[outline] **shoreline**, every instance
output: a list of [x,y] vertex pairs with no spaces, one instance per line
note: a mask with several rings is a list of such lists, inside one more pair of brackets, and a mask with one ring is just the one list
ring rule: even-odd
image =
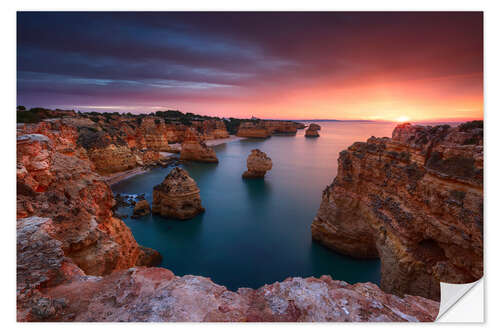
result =
[[241,139],[245,139],[243,137],[239,137],[235,135],[231,135],[227,138],[217,139],[210,140],[206,140],[206,145],[210,147],[218,146],[219,145],[233,142],[243,140]]
[[110,186],[111,186],[123,180],[130,178],[130,177],[144,173],[148,171],[149,170],[141,166],[138,166],[138,167],[128,170],[116,173],[106,176],[102,176],[105,182]]
[[[149,169],[142,166],[139,166],[132,169],[116,173],[111,174],[106,176],[102,176],[105,182],[110,186],[111,186],[119,182],[140,174],[147,172]],[[227,138],[208,140],[206,141],[206,145],[210,147],[214,147],[219,145],[239,141],[245,138],[234,136],[236,135],[231,135]],[[164,157],[170,157],[176,155],[176,153],[164,152],[159,153]],[[170,146],[179,145],[180,149],[180,144],[173,144]]]

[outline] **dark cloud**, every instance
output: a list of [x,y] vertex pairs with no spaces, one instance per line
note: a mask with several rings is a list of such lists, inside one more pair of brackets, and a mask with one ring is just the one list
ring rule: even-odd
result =
[[206,100],[252,98],[270,93],[283,94],[288,90],[315,85],[349,85],[372,80],[413,80],[458,75],[482,74],[483,67],[482,13],[416,13],[351,13],[329,12],[245,13],[227,12],[223,13],[147,12],[136,13],[90,12],[19,12],[17,21],[18,99],[19,104],[58,105],[65,103],[77,105],[93,98],[100,103],[119,100],[124,104],[139,105],[145,101],[158,102],[165,100]]

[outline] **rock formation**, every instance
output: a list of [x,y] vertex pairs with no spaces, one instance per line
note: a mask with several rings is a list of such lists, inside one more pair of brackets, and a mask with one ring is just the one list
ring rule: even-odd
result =
[[162,183],[154,187],[153,192],[153,200],[152,209],[153,213],[159,214],[166,217],[184,220],[192,218],[205,211],[201,204],[200,191],[196,183],[183,168],[176,167],[167,175]]
[[228,138],[229,134],[227,131],[226,127],[223,122],[219,120],[215,120],[211,119],[212,120],[198,121],[193,121],[191,125],[193,128],[197,129],[198,132],[203,134],[201,136],[202,140],[212,140],[217,139]]
[[133,211],[133,217],[138,217],[148,215],[152,212],[151,211],[149,204],[146,200],[139,200],[135,205]]
[[17,321],[79,321],[84,322],[109,321],[293,321],[432,321],[438,315],[439,303],[416,296],[406,296],[402,298],[384,293],[376,286],[370,283],[351,285],[341,281],[334,281],[328,275],[320,278],[292,278],[256,289],[241,288],[236,292],[228,291],[225,287],[215,284],[207,278],[189,275],[178,277],[165,268],[133,268],[116,271],[106,276],[87,276],[63,251],[61,242],[52,236],[53,220],[46,218],[30,217],[17,220]]
[[281,134],[294,135],[298,132],[297,131],[298,128],[296,123],[289,121],[261,121],[261,124],[271,132],[269,133],[276,134]]
[[261,123],[248,122],[244,122],[240,124],[238,131],[236,135],[240,137],[253,138],[267,138],[271,136],[271,131]]
[[252,121],[247,121],[241,123],[236,134],[237,136],[251,138],[267,138],[274,134],[279,134],[294,135],[297,133],[297,129],[306,127],[304,124],[290,121],[262,120],[256,120]]
[[316,124],[313,123],[309,125],[305,132],[305,137],[319,137],[319,135],[318,131],[320,130],[320,126]]
[[400,295],[411,294],[439,300],[439,282],[458,283],[470,283],[483,276],[483,132],[482,121],[465,123],[457,127],[443,126],[414,126],[407,124],[397,126],[393,132],[392,139],[371,137],[366,143],[358,142],[341,152],[338,161],[338,173],[333,183],[324,190],[321,206],[311,228],[313,238],[326,246],[342,253],[361,258],[381,257],[381,286],[384,291]]
[[[162,258],[157,251],[139,246],[125,224],[113,215],[112,208],[115,204],[110,188],[97,173],[84,148],[76,144],[78,130],[58,120],[52,123],[40,123],[33,126],[20,125],[17,147],[17,321],[432,321],[437,315],[439,306],[437,302],[414,296],[399,297],[382,292],[378,287],[370,283],[352,285],[324,276],[320,278],[291,278],[254,290],[241,287],[236,293],[214,283],[207,278],[188,275],[179,278],[165,268],[133,267],[158,264]],[[186,194],[183,182],[179,182],[182,193]]]
[[[187,125],[174,121],[167,121],[161,117],[151,116],[137,116],[98,114],[77,114],[73,112],[66,112],[61,119],[44,119],[38,123],[18,124],[18,135],[27,134],[41,134],[46,136],[51,140],[58,151],[67,150],[64,154],[76,154],[77,157],[90,160],[94,168],[99,174],[107,176],[139,167],[163,164],[161,152],[181,152],[175,147],[171,147],[171,144],[182,143],[187,135],[187,142],[192,141],[194,132],[199,137],[200,145],[196,144],[187,149],[185,156],[187,159],[191,153],[197,161],[200,155],[202,160],[212,162],[216,161],[215,154],[212,149],[205,146],[203,140],[219,139],[229,137],[223,121],[216,119],[204,119],[193,121]],[[47,115],[52,114],[51,110],[47,110]]]
[[162,258],[161,254],[157,251],[153,249],[141,246],[139,246],[141,252],[136,262],[136,266],[142,266],[151,267],[160,265]]
[[[22,218],[30,225],[39,223],[49,235],[59,246],[65,257],[87,274],[94,275],[108,274],[115,270],[133,267],[141,254],[141,250],[129,230],[122,221],[113,216],[112,208],[115,204],[111,190],[93,170],[90,161],[78,158],[74,154],[66,155],[57,150],[57,145],[49,137],[39,134],[26,134],[18,137],[17,150],[17,217]],[[17,252],[19,256],[22,249]]]
[[305,129],[306,127],[307,126],[303,123],[299,122],[294,122],[295,125],[297,129]]
[[308,127],[309,129],[318,131],[321,130],[321,126],[317,124],[313,123],[311,123]]
[[253,149],[249,155],[247,159],[247,168],[248,170],[243,173],[242,178],[263,178],[267,171],[271,170],[272,166],[272,160],[263,152],[258,149]]
[[195,131],[196,130],[189,128],[186,132],[181,148],[180,159],[183,160],[189,160],[202,162],[215,163],[219,163],[215,152],[212,147],[208,147]]
[[163,120],[155,117],[145,117],[142,121],[137,131],[137,135],[144,139],[143,143],[140,148],[148,148],[157,151],[169,151],[169,137],[167,134],[167,128]]

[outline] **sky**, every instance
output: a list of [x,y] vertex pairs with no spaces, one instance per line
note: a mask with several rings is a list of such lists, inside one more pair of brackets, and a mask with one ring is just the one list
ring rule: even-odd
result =
[[17,103],[31,108],[36,106],[86,111],[148,113],[159,110],[172,109],[206,115],[247,118],[253,116],[266,119],[358,119],[407,121],[424,120],[463,120],[483,118],[483,14],[479,12],[163,12],[17,12]]

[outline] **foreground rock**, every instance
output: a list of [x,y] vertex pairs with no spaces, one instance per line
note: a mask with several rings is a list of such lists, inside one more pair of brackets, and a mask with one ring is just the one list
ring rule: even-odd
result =
[[213,148],[209,147],[201,140],[196,131],[192,129],[187,129],[185,137],[181,147],[180,160],[189,160],[203,162],[214,163],[218,163],[218,158],[217,160],[216,154]]
[[258,149],[253,149],[249,155],[247,159],[247,168],[248,170],[243,173],[242,178],[262,178],[265,176],[266,172],[272,169],[272,160],[263,152]]
[[483,135],[482,121],[466,123],[454,128],[446,125],[433,127],[415,126],[404,124],[396,127],[391,139],[371,137],[366,143],[357,142],[341,153],[338,162],[338,173],[333,183],[324,190],[321,206],[311,228],[313,238],[326,246],[342,253],[361,258],[381,257],[381,285],[383,290],[400,295],[407,294],[419,295],[438,300],[440,295],[439,282],[458,283],[470,283],[483,276]]
[[133,216],[131,217],[139,217],[149,215],[151,212],[150,206],[148,202],[145,200],[141,200],[136,203],[133,210]]
[[201,204],[200,191],[195,181],[189,175],[186,170],[176,167],[168,174],[162,183],[154,187],[153,192],[153,200],[152,209],[153,213],[172,218],[183,220],[190,219],[205,211]]
[[61,242],[53,238],[50,231],[54,223],[47,218],[32,217],[18,220],[17,229],[17,321],[238,321],[432,321],[438,313],[438,303],[420,297],[408,296],[401,298],[383,293],[377,286],[370,283],[352,285],[323,276],[319,279],[311,278],[292,278],[255,290],[243,288],[234,293],[202,277],[188,275],[181,277],[175,276],[171,271],[161,268],[134,268],[117,271],[105,276],[88,276],[70,259],[65,256]]

